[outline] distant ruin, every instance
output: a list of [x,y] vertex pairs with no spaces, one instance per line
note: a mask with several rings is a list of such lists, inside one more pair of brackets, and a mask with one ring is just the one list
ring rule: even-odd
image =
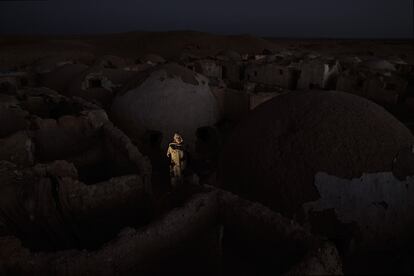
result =
[[[367,51],[368,41],[352,46],[353,41],[272,41],[246,36],[227,37],[189,32],[178,39],[175,32],[166,34],[118,35],[114,38],[94,37],[48,42],[19,46],[19,40],[12,46],[0,46],[0,229],[0,275],[128,275],[132,274],[155,275],[165,274],[240,275],[272,274],[281,275],[324,275],[392,273],[413,273],[414,186],[414,94],[413,85],[414,63],[403,42],[384,43]],[[175,132],[183,135],[189,164],[183,172],[183,184],[172,188],[169,169],[171,162],[165,152]],[[52,43],[61,43],[55,52]]]

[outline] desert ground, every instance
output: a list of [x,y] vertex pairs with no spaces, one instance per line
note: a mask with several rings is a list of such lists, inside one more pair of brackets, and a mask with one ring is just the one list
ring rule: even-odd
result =
[[160,275],[165,273],[215,275],[293,275],[414,274],[414,48],[412,40],[381,40],[262,38],[249,35],[228,36],[190,31],[174,32],[137,32],[113,34],[57,36],[35,35],[9,35],[0,37],[0,275]]

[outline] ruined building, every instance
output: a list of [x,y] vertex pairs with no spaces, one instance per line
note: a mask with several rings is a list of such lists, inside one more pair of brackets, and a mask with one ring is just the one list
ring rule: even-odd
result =
[[[187,197],[181,205],[155,219],[142,228],[137,228],[133,225],[120,231],[118,235],[99,248],[86,250],[73,249],[36,252],[16,237],[5,235],[0,236],[0,273],[6,274],[30,275],[34,274],[49,275],[128,275],[132,274],[155,275],[170,273],[177,275],[210,275],[229,274],[248,275],[252,273],[268,273],[284,275],[342,275],[342,264],[337,251],[332,244],[310,233],[297,224],[287,219],[257,203],[253,203],[223,191],[208,187],[199,190]],[[115,197],[122,198],[119,191],[114,195],[107,194],[105,199],[99,196],[91,197],[86,188],[80,189],[76,183],[73,188],[67,183],[70,178],[64,177],[59,183],[64,189],[59,191],[62,201],[62,208],[60,214],[68,215],[65,221],[67,229],[73,231],[77,230],[78,223],[83,221],[74,220],[75,216],[96,215],[92,210],[103,210],[99,204],[112,202]],[[2,182],[9,185],[13,182],[20,185],[24,178],[16,179],[13,174],[1,171]],[[134,186],[129,184],[129,190],[123,187],[122,191],[132,194],[139,194],[138,190],[131,190]],[[57,226],[59,222],[43,220],[44,226]],[[110,211],[116,211],[123,215],[121,206],[112,205]],[[126,204],[122,207],[130,208],[129,212],[133,211],[132,207],[141,206],[139,200],[135,206]],[[43,175],[41,185],[50,183],[49,177]],[[76,202],[76,198],[93,201]],[[45,172],[54,171],[54,167],[48,167]],[[59,171],[59,176],[64,176],[67,172]],[[126,199],[133,197],[129,195]]]
[[[312,231],[328,237],[335,242],[341,251],[349,257],[345,263],[348,272],[361,273],[373,252],[386,252],[392,256],[394,251],[399,252],[409,246],[414,228],[413,206],[414,200],[414,181],[413,153],[414,137],[405,126],[379,106],[365,99],[341,92],[310,91],[291,93],[279,96],[255,109],[235,130],[224,147],[219,176],[223,188],[265,205],[308,226]],[[377,267],[376,261],[368,270],[372,273]],[[387,259],[383,259],[382,264],[387,265]]]
[[92,66],[73,78],[63,94],[67,96],[74,96],[81,97],[89,101],[95,102],[109,108],[116,93],[122,89],[123,85],[136,74],[122,69],[113,69],[96,66]]
[[340,71],[341,71],[341,67],[339,62],[334,60],[327,60],[320,58],[316,58],[314,59],[307,59],[301,62],[299,66],[300,72],[300,76],[297,87],[301,90],[316,89],[335,89],[336,85],[336,81]]
[[191,71],[188,69],[177,64],[171,63],[157,68],[153,71],[142,75],[131,83],[127,85],[127,91],[121,93],[116,97],[112,106],[111,113],[114,120],[125,132],[136,140],[140,140],[147,131],[158,131],[162,136],[162,145],[167,145],[174,133],[177,132],[181,134],[189,145],[194,145],[195,139],[195,133],[198,128],[206,126],[212,126],[218,122],[220,116],[217,102],[210,90],[207,78]]
[[274,86],[292,90],[295,90],[297,85],[298,79],[300,75],[300,72],[295,66],[283,65],[275,63],[256,64],[254,63],[247,66],[245,72],[245,80],[251,82],[257,83],[269,86]]
[[[372,57],[330,57],[307,51],[278,51],[268,49],[240,54],[233,51],[201,51],[200,45],[189,43],[183,53],[175,57],[178,64],[157,55],[140,53],[128,58],[111,55],[81,59],[53,56],[39,59],[26,67],[0,73],[0,275],[165,275],[326,275],[413,272],[412,257],[414,222],[414,137],[406,127],[384,109],[369,100],[393,107],[409,119],[397,118],[407,126],[411,123],[414,104],[411,79],[407,79],[413,68],[400,58],[376,59]],[[167,146],[176,131],[183,136],[188,156],[188,164],[181,185],[171,187]]]
[[[96,106],[80,99],[70,99],[58,94],[54,91],[42,88],[33,88],[22,90],[14,97],[14,101],[7,105],[1,104],[3,131],[0,155],[2,159],[12,162],[21,167],[31,166],[38,162],[43,163],[52,162],[56,160],[66,160],[74,164],[81,180],[91,184],[113,177],[126,174],[141,173],[141,175],[150,175],[147,162],[143,156],[137,158],[130,154],[131,150],[140,156],[136,149],[131,148],[131,143],[125,135],[114,127],[103,110]],[[105,168],[103,176],[101,172],[103,167]]]

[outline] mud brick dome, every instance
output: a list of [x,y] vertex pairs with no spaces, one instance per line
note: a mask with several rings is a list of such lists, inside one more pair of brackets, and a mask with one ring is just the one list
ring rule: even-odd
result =
[[186,142],[191,144],[195,139],[195,131],[200,127],[213,125],[219,120],[219,112],[216,100],[210,90],[207,78],[191,71],[177,64],[170,63],[159,67],[140,79],[139,83],[133,84],[131,89],[115,98],[112,108],[112,114],[114,119],[124,131],[134,137],[139,137],[143,135],[146,130],[158,131],[162,133],[163,137],[162,144],[167,144],[175,132],[182,134]]
[[353,242],[358,250],[383,249],[401,245],[412,234],[414,222],[413,211],[414,206],[413,151],[414,138],[407,128],[381,107],[365,99],[341,92],[305,91],[279,96],[253,111],[249,117],[237,127],[225,147],[221,160],[219,178],[223,187],[242,196],[262,203],[283,214],[309,225],[314,231],[337,240]]

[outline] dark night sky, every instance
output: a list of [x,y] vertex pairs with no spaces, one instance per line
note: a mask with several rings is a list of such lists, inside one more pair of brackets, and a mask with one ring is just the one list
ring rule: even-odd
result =
[[263,36],[286,37],[339,37],[362,38],[408,38],[413,36],[412,0],[255,0],[251,1],[221,0],[200,1],[192,0],[150,0],[142,1],[122,0],[116,1],[102,0],[98,1],[84,0],[64,1],[60,0],[38,1],[8,1],[0,0],[0,33],[98,33],[136,31],[143,30],[148,31],[193,30],[217,33],[231,34],[248,33]]

